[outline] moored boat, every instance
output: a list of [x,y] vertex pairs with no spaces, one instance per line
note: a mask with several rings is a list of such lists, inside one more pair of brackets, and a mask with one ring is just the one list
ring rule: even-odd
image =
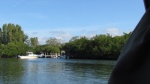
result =
[[34,59],[39,57],[40,56],[32,53],[34,52],[26,52],[26,55],[22,56],[18,55],[18,58],[23,59]]

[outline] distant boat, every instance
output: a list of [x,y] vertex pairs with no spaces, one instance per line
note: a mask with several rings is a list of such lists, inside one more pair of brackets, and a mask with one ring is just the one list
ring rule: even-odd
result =
[[40,56],[32,53],[34,52],[26,52],[26,54],[27,55],[23,56],[18,55],[18,58],[23,59],[35,59],[39,57]]

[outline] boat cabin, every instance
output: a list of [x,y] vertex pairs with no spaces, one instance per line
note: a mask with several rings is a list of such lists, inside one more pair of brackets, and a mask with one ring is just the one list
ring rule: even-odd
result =
[[26,52],[26,55],[29,56],[33,56],[33,52]]

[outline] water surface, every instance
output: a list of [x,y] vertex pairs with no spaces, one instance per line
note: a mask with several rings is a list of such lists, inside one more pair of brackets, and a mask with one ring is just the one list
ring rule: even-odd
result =
[[40,58],[38,59],[33,60],[21,59],[0,59],[0,84],[107,84],[107,82],[111,72],[114,65],[115,61],[97,60],[86,60],[68,59],[60,59],[44,58]]

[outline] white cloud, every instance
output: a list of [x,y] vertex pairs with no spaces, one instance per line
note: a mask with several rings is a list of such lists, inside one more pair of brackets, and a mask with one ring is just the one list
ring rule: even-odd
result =
[[63,30],[61,30],[62,28],[61,29],[57,28],[53,28],[53,31],[48,31],[52,29],[37,30],[36,31],[32,30],[31,32],[31,30],[27,32],[27,35],[29,35],[29,37],[38,37],[39,43],[41,44],[45,44],[46,40],[47,40],[51,37],[55,37],[55,38],[63,40],[65,42],[69,41],[73,36],[85,36],[89,38],[95,35],[97,30],[95,31],[90,32],[90,29],[84,30],[86,29],[78,28],[63,28]]
[[66,41],[70,40],[70,38],[74,35],[72,35],[70,31],[70,33],[66,31],[62,31],[58,30],[59,31],[50,31],[49,33],[49,37],[56,37],[54,38],[60,39],[64,41]]
[[45,44],[45,43],[48,38],[49,37],[38,37],[38,40],[40,44]]
[[35,30],[31,31],[28,31],[27,34],[29,37],[29,38],[32,37],[38,37],[39,43],[41,44],[45,44],[46,40],[47,40],[51,37],[55,37],[55,38],[63,40],[65,42],[70,40],[73,36],[72,34],[66,31],[67,32],[63,31],[59,31],[61,30],[57,31],[56,30],[54,31],[49,31],[49,32],[45,30],[41,31],[43,30],[39,31],[41,30],[33,31]]
[[[40,30],[41,29],[36,30],[32,30],[31,32],[31,29],[29,33],[28,31],[28,35],[31,37],[38,37],[39,39],[40,44],[44,44],[46,41],[47,40],[51,37],[54,37],[62,40],[66,42],[70,40],[72,37],[77,36],[85,36],[89,38],[90,38],[96,35],[97,34],[104,34],[108,33],[112,35],[113,36],[120,35],[122,34],[121,30],[120,30],[117,28],[103,28],[96,26],[97,27],[93,26],[94,27],[90,26],[92,27],[80,27],[72,28],[74,27],[66,28],[43,28]],[[34,32],[34,36],[33,34]],[[50,31],[51,30],[53,31]]]
[[121,35],[122,34],[121,30],[120,30],[117,28],[108,28],[104,31],[106,31],[106,33],[108,33],[112,35],[113,36]]

